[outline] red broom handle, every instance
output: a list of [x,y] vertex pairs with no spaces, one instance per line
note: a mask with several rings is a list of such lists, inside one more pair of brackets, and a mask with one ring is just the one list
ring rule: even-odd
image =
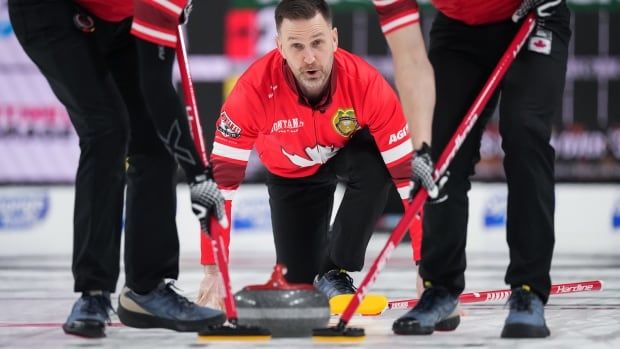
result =
[[[523,23],[474,102],[466,114],[438,160],[433,176],[435,181],[444,173],[466,137],[475,124],[480,114],[533,29],[535,24],[535,15],[531,13],[524,19]],[[395,248],[404,236],[412,220],[419,211],[429,195],[425,190],[420,190],[415,196],[383,248],[369,270],[343,313],[337,327],[343,329],[352,317],[379,273],[384,266]]]
[[[180,24],[177,30],[178,42],[176,48],[177,57],[184,94],[184,98],[190,127],[196,148],[204,164],[208,166],[208,161],[197,106],[196,98],[189,68],[182,26]],[[237,318],[237,312],[235,303],[233,299],[229,271],[224,249],[225,244],[221,235],[216,227],[218,223],[215,217],[212,216],[209,221],[210,237],[212,248],[223,282],[226,296],[225,301],[226,314],[229,321],[236,322]]]
[[[600,291],[602,288],[602,281],[598,280],[594,280],[590,281],[583,281],[571,283],[555,284],[551,286],[550,295],[557,295],[581,292]],[[459,300],[460,303],[473,303],[493,301],[499,301],[508,299],[511,294],[511,289],[500,289],[502,290],[482,291],[478,292],[464,293],[460,295]],[[408,309],[414,307],[417,303],[419,299],[407,299],[403,300],[390,301],[388,304],[388,309]]]

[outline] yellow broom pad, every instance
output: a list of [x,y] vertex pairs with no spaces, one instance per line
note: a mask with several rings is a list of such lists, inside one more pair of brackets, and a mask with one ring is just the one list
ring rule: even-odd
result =
[[356,337],[340,336],[342,337],[334,336],[314,336],[312,337],[313,341],[321,343],[341,343],[345,344],[350,343],[357,343],[365,341],[365,336]]
[[[377,294],[367,294],[355,313],[368,316],[379,315],[385,310],[388,305],[388,300],[385,295]],[[343,313],[354,294],[346,294],[332,297],[329,301],[330,305],[330,310],[332,315],[339,315]]]

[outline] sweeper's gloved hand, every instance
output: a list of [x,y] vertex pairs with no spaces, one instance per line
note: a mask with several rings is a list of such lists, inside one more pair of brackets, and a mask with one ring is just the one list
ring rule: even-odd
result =
[[181,13],[179,17],[179,24],[185,24],[188,22],[189,16],[191,13],[193,9],[193,1],[191,0],[189,0]]
[[225,295],[225,289],[217,265],[204,265],[204,275],[199,288],[196,304],[219,310],[224,311],[225,307],[224,301]]
[[429,203],[434,203],[444,201],[446,198],[443,188],[448,179],[448,172],[441,176],[437,183],[433,180],[434,164],[431,158],[429,145],[424,142],[420,149],[415,151],[412,161],[412,178],[413,186],[411,191],[410,198],[413,198],[423,186],[428,192],[428,199]]
[[547,17],[551,16],[557,7],[563,0],[523,0],[521,4],[517,10],[513,13],[512,18],[513,22],[517,22],[527,15],[531,11],[535,9],[536,11],[536,16],[539,21]]
[[223,229],[227,229],[229,223],[226,215],[225,206],[225,200],[221,192],[214,181],[209,167],[206,173],[195,177],[189,184],[191,201],[192,205],[192,210],[199,220],[202,230],[208,234],[210,233],[208,229],[210,216],[214,215]]

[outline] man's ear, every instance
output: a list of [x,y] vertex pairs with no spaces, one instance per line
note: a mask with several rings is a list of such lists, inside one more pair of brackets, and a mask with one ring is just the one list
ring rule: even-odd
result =
[[334,46],[334,53],[338,47],[338,32],[336,27],[334,27],[331,32],[332,36],[332,38]]

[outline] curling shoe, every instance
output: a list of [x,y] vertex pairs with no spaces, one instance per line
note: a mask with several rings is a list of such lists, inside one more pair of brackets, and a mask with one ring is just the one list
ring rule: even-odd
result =
[[155,289],[146,294],[138,294],[125,286],[120,294],[117,314],[121,322],[126,326],[138,328],[162,328],[185,332],[195,332],[205,329],[209,326],[222,325],[226,320],[226,316],[221,311],[206,307],[201,307],[175,292],[172,281],[167,283],[162,281]]
[[76,301],[68,318],[62,327],[65,333],[88,338],[98,338],[105,337],[105,326],[110,323],[110,311],[113,311],[110,300],[110,293],[102,291],[91,291],[83,293],[81,297]]
[[523,286],[512,289],[512,293],[508,301],[510,309],[501,334],[501,338],[543,338],[549,336],[550,332],[545,322],[544,313],[544,306],[542,300],[532,291],[528,285]]
[[460,322],[460,317],[458,307],[458,298],[451,294],[447,289],[442,287],[432,286],[429,282],[425,282],[425,289],[420,299],[413,309],[395,321],[392,328],[395,334],[404,335],[427,335],[432,334],[435,330],[440,331],[452,331],[456,329]]
[[316,277],[313,283],[315,288],[325,294],[330,299],[338,295],[353,294],[357,291],[353,284],[353,280],[345,270],[338,270],[334,269],[326,273],[320,277]]

